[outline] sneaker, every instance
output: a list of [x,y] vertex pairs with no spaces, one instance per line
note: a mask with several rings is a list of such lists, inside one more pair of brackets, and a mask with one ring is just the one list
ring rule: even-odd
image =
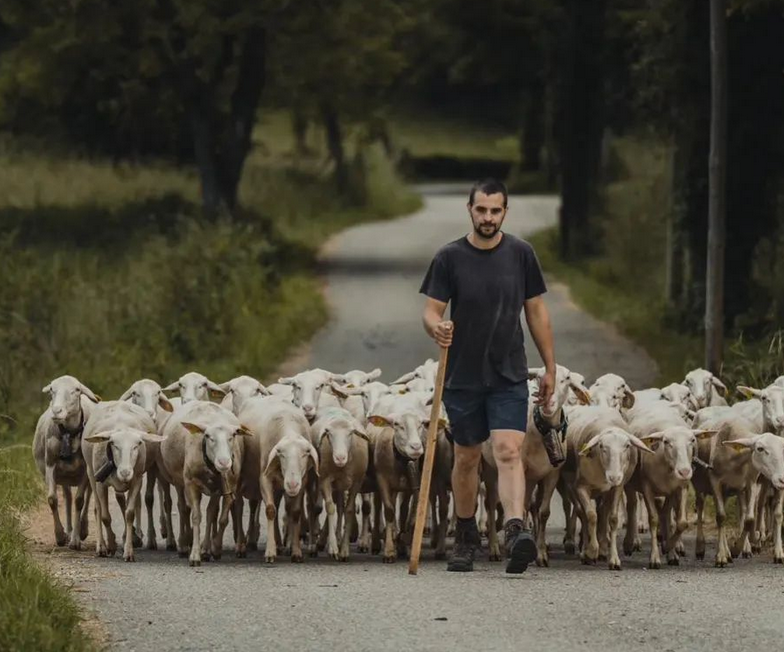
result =
[[452,553],[447,564],[447,571],[454,572],[469,572],[473,571],[473,563],[476,550],[480,542],[480,538],[477,526],[475,520],[471,519],[471,523],[465,524],[459,519],[457,525],[455,536],[455,542]]
[[505,526],[505,544],[507,559],[506,573],[521,574],[527,569],[528,565],[536,560],[537,554],[537,550],[536,543],[529,529],[527,529],[521,519],[510,519]]

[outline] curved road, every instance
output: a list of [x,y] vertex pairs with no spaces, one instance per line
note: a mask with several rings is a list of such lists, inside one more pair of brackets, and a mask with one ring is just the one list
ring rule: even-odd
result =
[[[58,550],[47,557],[57,574],[76,583],[79,597],[102,622],[109,649],[146,651],[279,649],[360,651],[369,650],[572,650],[699,650],[772,649],[784,640],[784,570],[771,564],[769,554],[722,571],[688,557],[681,568],[647,571],[646,555],[637,554],[617,573],[601,567],[584,567],[560,553],[560,527],[552,527],[554,549],[551,569],[531,568],[522,576],[505,576],[501,566],[479,558],[474,574],[447,574],[426,548],[419,577],[408,577],[405,563],[384,566],[378,558],[357,554],[348,565],[321,558],[293,566],[284,559],[273,566],[263,565],[258,552],[241,561],[228,556],[195,570],[171,553],[141,551],[136,564],[96,559],[93,552],[74,553]],[[448,194],[449,188],[429,187],[423,210],[407,218],[354,228],[333,239],[325,249],[326,289],[333,317],[300,362],[337,370],[381,366],[388,381],[436,352],[419,325],[421,299],[416,293],[425,268],[437,247],[467,231],[464,188],[458,196]],[[553,283],[547,301],[553,315],[559,361],[591,378],[610,369],[627,377],[636,387],[649,383],[656,373],[652,360],[605,325],[577,310],[563,287]],[[504,229],[524,236],[555,222],[556,201],[548,197],[514,197]],[[46,515],[35,533],[39,549],[51,550],[51,519]],[[529,346],[532,363],[538,358]]]

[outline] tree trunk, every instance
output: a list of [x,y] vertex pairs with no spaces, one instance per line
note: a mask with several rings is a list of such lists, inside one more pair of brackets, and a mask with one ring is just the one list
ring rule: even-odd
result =
[[590,216],[597,197],[597,185],[603,127],[603,68],[605,13],[605,0],[568,0],[568,27],[565,31],[566,46],[563,76],[559,101],[559,128],[561,179],[561,201],[560,218],[561,254],[566,259],[575,259],[589,255],[596,251],[596,238],[591,227]]
[[330,103],[324,102],[321,107],[322,117],[326,132],[326,141],[329,153],[335,165],[335,179],[338,190],[341,194],[346,194],[348,190],[348,172],[345,160],[341,128],[337,112]]
[[190,109],[195,161],[199,172],[202,200],[202,209],[206,216],[215,217],[221,209],[222,202],[221,193],[221,186],[218,173],[219,167],[215,150],[214,128],[206,110],[198,104],[194,104]]
[[714,373],[719,373],[723,359],[724,267],[726,210],[725,201],[726,197],[727,101],[727,52],[726,7],[725,0],[711,0],[711,139],[709,162],[708,254],[706,284],[705,341],[705,367]]
[[307,141],[308,119],[299,108],[295,107],[292,111],[291,117],[292,121],[292,129],[295,141],[295,153],[299,156],[305,156],[308,154]]

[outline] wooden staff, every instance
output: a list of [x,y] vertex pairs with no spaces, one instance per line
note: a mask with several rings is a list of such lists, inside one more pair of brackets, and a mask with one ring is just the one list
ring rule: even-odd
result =
[[427,436],[423,469],[417,503],[417,509],[408,571],[410,575],[416,575],[418,571],[424,529],[429,500],[429,495],[437,441],[437,434],[441,413],[442,395],[444,387],[448,348],[441,348],[435,387],[433,396],[429,426]]

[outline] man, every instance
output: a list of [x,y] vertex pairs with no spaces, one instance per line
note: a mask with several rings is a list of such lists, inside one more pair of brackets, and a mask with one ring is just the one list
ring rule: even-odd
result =
[[[454,448],[452,483],[457,521],[454,549],[447,566],[448,571],[472,571],[475,550],[481,544],[475,517],[482,443],[489,438],[498,470],[499,495],[505,518],[506,573],[522,573],[536,557],[535,541],[522,519],[526,496],[521,450],[527,424],[528,407],[527,364],[520,314],[524,309],[527,323],[547,370],[540,381],[537,402],[544,405],[553,393],[556,367],[550,318],[542,296],[547,291],[536,255],[530,244],[500,230],[507,212],[508,192],[503,183],[490,179],[474,184],[467,205],[473,226],[473,232],[440,248],[433,260],[419,291],[427,296],[423,317],[425,329],[441,347],[450,347],[443,400],[450,422]],[[445,310],[451,301],[450,321],[444,319]]]

